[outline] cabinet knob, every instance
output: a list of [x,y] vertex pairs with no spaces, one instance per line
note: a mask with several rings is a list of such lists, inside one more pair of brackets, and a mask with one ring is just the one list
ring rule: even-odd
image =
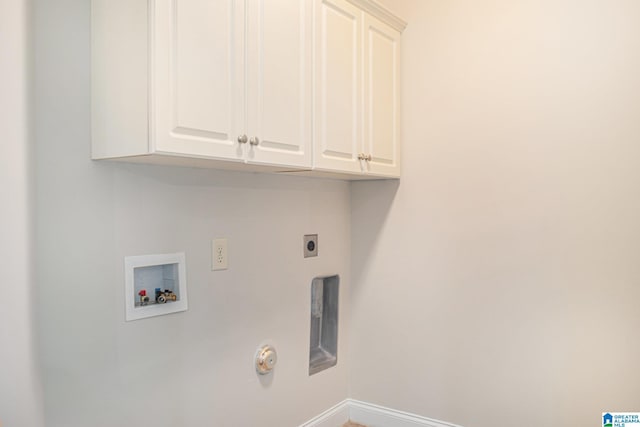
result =
[[258,145],[260,141],[258,137],[252,137],[249,142],[251,143],[249,144],[256,146]]
[[242,144],[247,143],[248,139],[247,135],[239,135],[237,139],[238,143]]
[[358,160],[366,160],[366,157],[364,153],[359,153],[358,156]]
[[373,155],[369,154],[365,156],[365,160],[367,161],[371,161],[372,160],[372,156]]

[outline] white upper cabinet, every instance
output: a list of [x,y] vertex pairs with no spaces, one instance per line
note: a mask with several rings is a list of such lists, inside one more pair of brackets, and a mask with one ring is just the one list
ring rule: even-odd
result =
[[361,163],[367,172],[380,175],[393,176],[400,176],[400,141],[399,122],[400,118],[399,99],[400,92],[399,71],[399,55],[400,33],[377,19],[365,14],[364,26],[364,124],[362,153],[366,159]]
[[211,1],[207,0],[157,0],[151,24],[152,60],[150,74],[153,84],[151,102],[151,150],[154,152],[243,161],[246,147],[237,141],[237,136],[245,133],[244,58],[244,11],[238,8],[234,0]]
[[323,170],[357,173],[362,172],[358,156],[362,148],[362,47],[362,11],[346,0],[319,0],[316,16],[316,41],[315,74],[316,78],[315,109],[314,167]]
[[400,31],[404,24],[376,3],[364,0],[92,0],[92,155],[94,159],[119,159],[139,162],[244,169],[286,172],[331,173],[347,178],[399,177],[399,75]]
[[[278,167],[307,169],[311,168],[312,48],[312,0],[277,2],[266,0],[158,0],[148,2],[140,0],[93,0],[94,47],[93,52],[93,132],[94,158],[149,156],[145,161],[172,163],[171,158],[197,158],[273,165]],[[125,88],[133,86],[119,69],[129,69],[129,64],[138,65],[134,72],[137,84],[145,88],[145,108],[139,108],[140,98],[133,101],[139,107],[135,115],[127,117],[115,110],[117,102],[126,103],[129,96]],[[137,136],[146,135],[146,142],[125,143],[134,129]],[[139,49],[135,52],[126,45],[132,43]],[[124,48],[119,53],[115,46]],[[121,20],[130,21],[123,26]]]
[[262,0],[157,0],[155,7],[155,101],[155,151],[243,161],[253,163],[308,168],[311,164],[311,0],[280,2]]
[[[317,0],[315,62],[316,82],[314,122],[315,126],[314,145],[314,168],[318,170],[362,174],[384,177],[400,177],[399,102],[400,31],[406,25],[372,2],[356,0]],[[380,15],[384,18],[391,18],[389,25],[373,15]]]
[[[312,0],[282,1],[264,0],[247,0],[247,92],[246,97],[248,101],[246,129],[250,140],[247,160],[251,162],[307,167],[311,166],[312,118],[312,20],[313,5]],[[251,138],[259,138],[258,145],[252,145]]]

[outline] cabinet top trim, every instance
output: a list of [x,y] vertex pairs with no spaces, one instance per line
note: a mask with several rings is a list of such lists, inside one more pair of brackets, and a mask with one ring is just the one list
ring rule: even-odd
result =
[[395,15],[383,6],[374,0],[348,0],[349,2],[373,16],[386,23],[399,32],[403,32],[407,25],[405,21]]

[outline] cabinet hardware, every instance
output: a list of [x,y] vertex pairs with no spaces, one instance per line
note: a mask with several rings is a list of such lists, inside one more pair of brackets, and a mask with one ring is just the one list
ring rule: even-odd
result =
[[247,135],[240,135],[242,136],[238,136],[237,141],[241,144],[247,143],[248,139]]
[[258,145],[260,141],[258,137],[252,137],[249,142],[250,142],[251,145],[256,146]]

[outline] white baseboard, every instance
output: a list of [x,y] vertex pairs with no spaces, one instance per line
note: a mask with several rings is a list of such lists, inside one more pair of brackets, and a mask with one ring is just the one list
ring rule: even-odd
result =
[[369,427],[461,427],[453,424],[428,418],[413,414],[392,409],[364,402],[348,399],[349,415],[351,420]]
[[349,409],[349,399],[343,401],[319,415],[301,425],[300,427],[341,427],[348,421],[350,416]]
[[300,426],[301,427],[340,427],[349,420],[362,424],[368,427],[461,427],[453,424],[424,417],[372,404],[351,399],[347,399]]

